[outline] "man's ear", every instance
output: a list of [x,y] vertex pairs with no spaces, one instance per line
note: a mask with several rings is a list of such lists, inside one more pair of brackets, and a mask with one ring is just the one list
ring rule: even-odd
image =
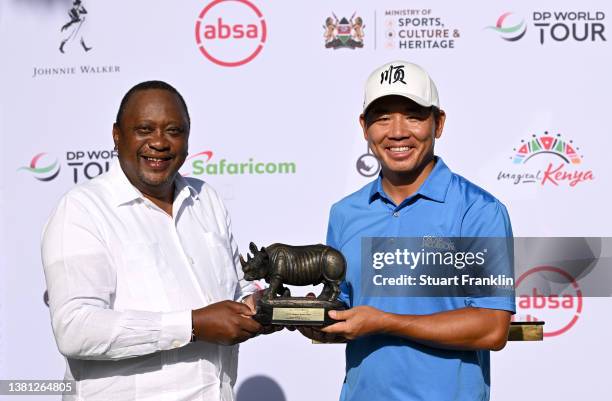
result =
[[362,128],[363,133],[364,137],[365,140],[368,141],[368,139],[366,123],[364,114],[361,114],[359,117],[359,122]]
[[436,121],[435,128],[435,138],[438,139],[441,137],[443,130],[446,117],[445,111],[441,110],[440,109],[439,114],[438,121]]
[[119,149],[118,148],[118,145],[120,133],[119,125],[116,123],[113,124],[112,133],[115,150]]

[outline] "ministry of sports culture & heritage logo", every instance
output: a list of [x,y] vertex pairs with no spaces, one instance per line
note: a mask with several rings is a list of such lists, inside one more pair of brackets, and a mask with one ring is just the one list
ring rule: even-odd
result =
[[335,13],[327,17],[323,26],[324,34],[325,48],[337,50],[337,49],[346,48],[350,49],[363,48],[364,44],[364,32],[365,26],[362,17],[356,15],[355,11],[348,20],[346,17],[338,18]]
[[405,9],[387,9],[380,13],[382,18],[378,25],[383,29],[380,44],[382,48],[390,50],[399,50],[416,51],[436,49],[445,51],[454,49],[461,37],[461,30],[451,22],[451,18],[447,18],[433,9],[427,8],[407,8]]

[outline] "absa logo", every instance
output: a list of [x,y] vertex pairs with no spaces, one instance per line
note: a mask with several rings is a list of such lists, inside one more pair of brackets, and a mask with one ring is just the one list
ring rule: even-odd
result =
[[[554,266],[536,266],[522,274],[516,281],[516,289],[519,294],[517,301],[518,312],[527,316],[527,321],[546,321],[544,337],[553,337],[561,335],[570,330],[577,322],[583,310],[583,295],[579,285],[574,277],[567,270]],[[552,284],[564,284],[557,289],[550,288],[544,289],[533,281],[541,283],[542,279],[538,280],[538,275],[546,275],[546,280]]]
[[215,0],[207,5],[200,13],[195,26],[196,42],[202,54],[209,60],[218,65],[226,67],[234,67],[243,65],[253,60],[262,50],[267,37],[267,31],[265,19],[259,9],[253,4],[247,0]]

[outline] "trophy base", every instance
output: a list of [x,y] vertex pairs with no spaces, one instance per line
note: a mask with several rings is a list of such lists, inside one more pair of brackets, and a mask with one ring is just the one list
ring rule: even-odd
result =
[[328,316],[328,311],[333,310],[346,310],[345,304],[339,301],[329,301],[306,297],[292,297],[290,298],[278,298],[271,300],[261,299],[257,305],[257,313],[253,318],[262,325],[282,325],[305,326],[325,326],[337,322]]

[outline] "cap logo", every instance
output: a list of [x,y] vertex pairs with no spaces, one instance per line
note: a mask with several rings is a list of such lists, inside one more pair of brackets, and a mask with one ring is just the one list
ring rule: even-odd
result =
[[405,73],[404,69],[404,65],[395,66],[391,65],[387,70],[381,73],[380,83],[381,85],[385,82],[392,84],[399,81],[404,84],[407,84],[404,80]]

